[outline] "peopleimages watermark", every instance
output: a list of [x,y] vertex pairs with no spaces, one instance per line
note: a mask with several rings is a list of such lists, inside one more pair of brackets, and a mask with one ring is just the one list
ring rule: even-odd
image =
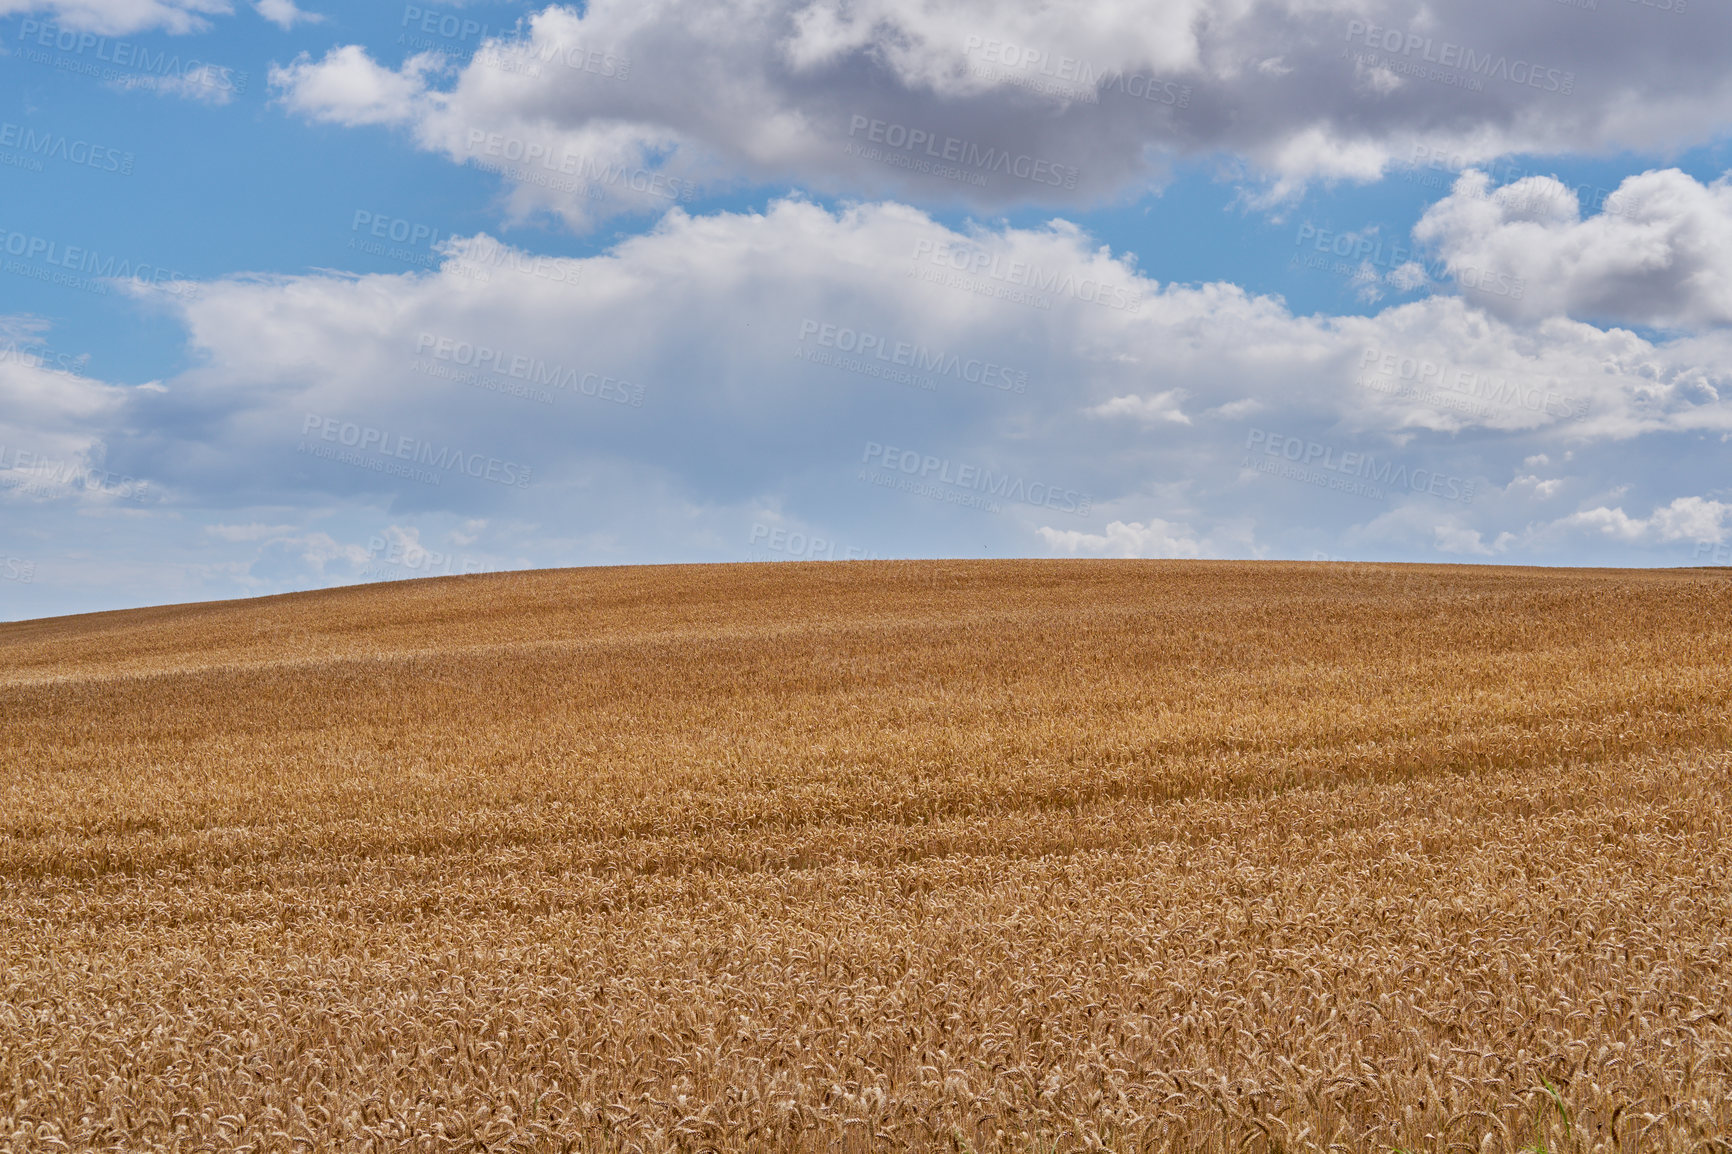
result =
[[1007,473],[995,473],[992,469],[869,441],[865,446],[861,463],[880,466],[885,471],[861,470],[859,480],[877,485],[899,489],[940,501],[998,512],[1001,508],[999,501],[1025,504],[1086,517],[1093,506],[1089,494],[1040,482],[1030,482]]
[[1381,500],[1392,490],[1424,493],[1471,506],[1476,487],[1473,481],[1423,468],[1414,468],[1360,451],[1345,451],[1307,439],[1254,428],[1249,431],[1243,467],[1345,493]]
[[[1142,305],[1142,292],[1124,286],[1069,272],[1049,269],[1026,261],[1010,260],[977,246],[943,244],[927,239],[916,240],[912,256],[915,266],[909,276],[932,283],[940,283],[1050,310],[1052,293],[1102,307],[1134,312]],[[920,265],[932,265],[937,275],[932,275]]]
[[1359,41],[1365,48],[1386,54],[1383,58],[1371,53],[1357,54],[1349,47],[1342,55],[1360,62],[1377,64],[1399,74],[1480,91],[1486,79],[1500,79],[1514,84],[1566,95],[1572,94],[1576,74],[1489,52],[1482,54],[1473,49],[1450,41],[1439,42],[1427,35],[1388,28],[1355,19],[1347,23],[1346,38],[1350,45]]
[[71,373],[81,373],[89,358],[89,354],[73,354],[57,351],[42,343],[20,343],[13,338],[0,347],[0,364],[15,363],[38,369]]
[[[832,331],[829,345],[807,346],[804,330],[793,352],[794,356],[807,362],[854,373],[859,375],[925,391],[936,391],[937,381],[931,377],[918,375],[906,368],[861,357],[836,349],[834,326],[828,326]],[[854,330],[844,330],[852,335]]]
[[455,43],[477,38],[485,39],[494,32],[516,31],[516,24],[506,28],[495,29],[480,21],[434,8],[405,4],[399,27],[410,31],[400,33],[396,43],[411,50],[423,49],[446,50]]
[[534,43],[517,38],[521,35],[522,21],[496,29],[476,19],[430,7],[405,4],[397,44],[410,51],[423,50],[446,52],[474,38],[482,42],[480,49],[471,57],[472,63],[499,71],[539,78],[542,66],[553,62],[564,68],[615,80],[629,79],[631,62],[616,52],[556,41]]
[[483,235],[461,236],[425,222],[358,208],[353,213],[347,247],[358,252],[403,263],[427,271],[463,277],[490,284],[494,270],[503,270],[555,283],[575,286],[580,283],[580,260],[527,253]]
[[532,471],[530,466],[392,432],[376,427],[307,412],[304,417],[301,442],[296,452],[430,485],[438,485],[451,473],[521,489],[530,483]]
[[36,561],[13,557],[9,555],[0,555],[0,579],[26,583],[33,583],[36,567]]
[[0,166],[39,172],[45,171],[45,161],[52,160],[101,172],[132,175],[135,155],[114,147],[6,121],[0,121]]
[[410,370],[433,378],[552,406],[556,401],[554,394],[525,382],[495,375],[499,370],[495,369],[493,373],[460,368],[423,357],[416,357],[409,362]]
[[[965,358],[961,355],[840,325],[803,318],[796,355],[814,363],[819,363],[928,390],[937,388],[933,376],[919,376],[915,373],[936,375],[1007,392],[1026,393],[1028,373],[984,358]],[[816,347],[805,344],[810,339]],[[837,354],[858,354],[853,357]]]
[[1718,542],[1710,540],[1702,540],[1695,543],[1693,558],[1696,562],[1715,566],[1732,565],[1732,542]]
[[[417,370],[474,386],[538,399],[535,390],[557,389],[618,404],[642,407],[644,386],[580,367],[571,367],[520,353],[424,331],[417,336],[416,353],[425,366]],[[526,392],[517,392],[501,383],[487,383],[490,377],[521,384]],[[434,371],[442,364],[456,367],[446,372]],[[544,403],[552,403],[551,394]]]
[[0,226],[0,253],[21,259],[4,261],[4,272],[99,295],[108,295],[113,280],[130,280],[135,284],[157,285],[173,295],[193,299],[199,296],[200,286],[182,273],[152,263],[103,254],[87,246],[69,245],[57,240],[11,230]]
[[623,81],[630,78],[631,63],[629,59],[611,50],[588,48],[580,44],[547,40],[539,42],[518,40],[489,40],[472,58],[475,64],[499,71],[537,78],[541,76],[543,65],[553,63],[572,71],[590,74],[605,79]]
[[487,283],[492,279],[492,271],[501,270],[522,276],[574,287],[580,283],[582,264],[577,259],[527,253],[484,235],[447,240],[438,244],[438,251],[446,260],[439,266],[441,272],[451,272]]
[[417,577],[465,575],[499,571],[480,558],[469,556],[460,559],[453,554],[425,548],[415,539],[402,533],[388,530],[386,534],[377,534],[369,538],[367,549],[369,564],[357,575],[364,580],[403,579],[405,573]]
[[986,187],[988,183],[988,174],[964,169],[957,165],[936,162],[894,151],[887,151],[875,145],[863,145],[850,140],[844,146],[844,154],[902,169],[919,174],[979,187]]
[[[62,27],[53,22],[21,18],[17,39],[24,43],[19,54],[29,61],[106,81],[134,84],[143,79],[170,80],[209,88],[226,98],[246,93],[248,73],[190,57],[183,62],[179,54],[163,49],[153,51],[147,46]],[[43,52],[43,48],[55,49],[59,56]]]
[[1044,95],[1098,105],[1102,91],[1115,91],[1129,98],[1180,108],[1188,108],[1192,92],[1188,85],[1154,79],[1141,74],[1102,69],[1083,59],[1062,55],[1056,57],[1050,51],[970,34],[966,39],[962,55],[970,60],[972,76]]
[[[1074,190],[1080,173],[1076,167],[1004,149],[984,147],[975,142],[893,122],[887,122],[856,113],[850,119],[848,153],[872,160],[881,160],[894,166],[983,186],[985,176],[999,174],[1054,187]],[[883,149],[871,149],[871,144],[883,145]]]
[[126,474],[119,474],[78,461],[52,457],[0,444],[0,479],[8,479],[10,474],[22,474],[22,479],[8,486],[7,491],[21,495],[49,498],[61,497],[77,491],[94,492],[120,500],[141,503],[147,498],[148,482]]
[[[748,557],[748,561],[768,561],[778,559],[769,556],[769,552],[780,554],[782,558],[801,561],[874,560],[887,559],[867,550],[841,544],[826,538],[780,527],[773,527],[760,523],[754,523],[747,543],[758,548]],[[840,547],[841,551],[840,559],[836,553]]]
[[[469,261],[452,256],[446,246],[461,247],[463,243],[441,234],[430,225],[356,209],[347,248],[362,254],[396,262],[430,273],[459,276],[484,284],[492,283],[492,274]],[[529,271],[544,273],[543,278],[568,283],[567,272],[575,277],[575,268],[568,269],[564,263],[539,256],[529,263]],[[514,251],[501,245],[494,245],[494,256],[501,257]],[[394,235],[402,238],[395,243],[390,240]],[[545,276],[550,270],[554,277]]]
[[368,255],[383,257],[435,271],[439,270],[445,259],[439,248],[454,239],[454,234],[443,232],[433,225],[363,209],[356,209],[353,214],[348,247]]
[[[466,133],[468,151],[475,166],[481,170],[512,176],[521,182],[596,198],[600,193],[589,193],[589,189],[624,189],[672,201],[691,200],[696,196],[696,185],[690,181],[640,166],[632,168],[552,147],[548,143],[472,127]],[[568,175],[575,180],[561,180]]]
[[1362,354],[1356,384],[1379,392],[1419,400],[1438,407],[1477,416],[1488,415],[1491,409],[1477,400],[1511,409],[1518,408],[1572,420],[1588,415],[1589,399],[1468,368],[1368,346]]
[[[1309,239],[1317,256],[1299,253],[1289,262],[1290,266],[1326,271],[1355,280],[1365,279],[1365,269],[1383,268],[1399,287],[1414,288],[1428,280],[1452,279],[1462,289],[1520,300],[1525,296],[1525,280],[1502,272],[1493,272],[1470,266],[1454,266],[1398,242],[1386,242],[1371,232],[1338,232],[1319,228],[1309,220],[1300,225],[1294,244],[1302,248]],[[1415,274],[1412,283],[1400,284],[1403,274],[1410,271]]]

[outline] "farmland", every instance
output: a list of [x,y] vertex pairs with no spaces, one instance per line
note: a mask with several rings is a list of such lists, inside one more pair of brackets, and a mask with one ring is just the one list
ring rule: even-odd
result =
[[1031,561],[825,563],[556,570],[442,579],[0,625],[0,1150],[1255,1150],[1732,1150],[1732,579],[1723,573],[1277,563]]

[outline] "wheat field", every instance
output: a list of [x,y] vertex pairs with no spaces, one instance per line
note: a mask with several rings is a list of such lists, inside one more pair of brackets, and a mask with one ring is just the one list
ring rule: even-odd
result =
[[1060,561],[802,564],[561,570],[443,579],[0,625],[0,1151],[411,1151],[1732,1150],[1732,578],[1718,571],[1610,571],[1325,564]]

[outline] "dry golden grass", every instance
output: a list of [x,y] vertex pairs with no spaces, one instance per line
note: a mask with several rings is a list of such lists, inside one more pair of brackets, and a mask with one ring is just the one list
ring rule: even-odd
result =
[[1274,564],[1018,562],[646,568],[512,573],[0,626],[0,1150],[1365,1150],[1732,1151],[1732,583],[1722,574]]

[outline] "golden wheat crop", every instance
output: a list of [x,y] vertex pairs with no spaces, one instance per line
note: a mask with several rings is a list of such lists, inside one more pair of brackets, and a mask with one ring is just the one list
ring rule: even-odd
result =
[[1732,581],[1719,573],[1139,562],[797,564],[564,571],[468,577],[0,626],[0,1151],[1131,1150],[1732,1151]]

